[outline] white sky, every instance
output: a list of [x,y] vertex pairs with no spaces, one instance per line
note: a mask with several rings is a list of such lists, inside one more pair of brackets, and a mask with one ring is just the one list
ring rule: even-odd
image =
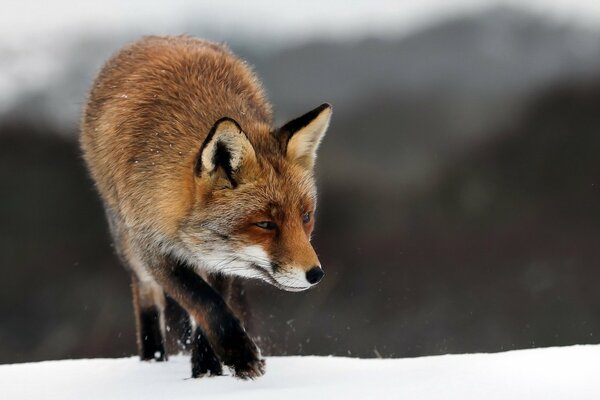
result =
[[[50,93],[48,87],[66,72],[65,64],[74,62],[72,50],[82,42],[82,38],[120,41],[146,34],[172,34],[191,33],[222,41],[252,41],[262,44],[263,49],[296,44],[313,39],[330,41],[367,37],[403,36],[445,19],[467,14],[480,13],[490,8],[506,5],[544,15],[560,23],[583,26],[597,30],[600,26],[600,0],[333,0],[172,0],[168,1],[146,0],[123,1],[119,0],[80,1],[74,0],[3,0],[0,4],[0,113],[10,110],[22,94]],[[69,120],[72,110],[60,107],[52,113],[59,119]]]
[[131,29],[145,33],[178,33],[183,23],[198,22],[212,32],[228,34],[240,33],[262,37],[277,35],[279,39],[293,41],[304,40],[314,36],[329,38],[370,35],[374,36],[395,35],[406,33],[441,19],[460,14],[475,12],[487,8],[504,4],[520,8],[530,9],[563,22],[573,22],[591,27],[600,27],[600,0],[382,0],[361,1],[341,0],[292,0],[278,1],[256,0],[249,1],[217,0],[180,0],[162,1],[148,0],[120,1],[116,0],[86,1],[62,0],[51,1],[5,0],[2,4],[0,16],[0,41],[12,41],[17,38],[43,36],[49,33],[70,33],[84,30],[97,31],[126,30]]

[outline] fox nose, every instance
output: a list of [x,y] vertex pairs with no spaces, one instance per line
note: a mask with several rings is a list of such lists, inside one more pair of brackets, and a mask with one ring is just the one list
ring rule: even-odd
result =
[[320,281],[324,275],[324,272],[322,268],[318,266],[316,266],[307,271],[306,274],[306,278],[309,283],[314,285]]

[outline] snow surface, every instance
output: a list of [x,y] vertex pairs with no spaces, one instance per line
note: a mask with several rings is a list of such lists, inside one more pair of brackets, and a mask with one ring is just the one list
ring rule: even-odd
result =
[[188,356],[174,356],[168,363],[140,362],[137,358],[52,361],[9,365],[0,365],[0,398],[5,399],[145,399],[262,399],[310,399],[479,399],[491,400],[498,399],[600,399],[600,345],[579,346],[513,351],[503,353],[451,355],[404,359],[362,359],[327,357],[268,357],[267,362],[267,375],[254,381],[243,381],[227,376],[189,380],[190,366]]

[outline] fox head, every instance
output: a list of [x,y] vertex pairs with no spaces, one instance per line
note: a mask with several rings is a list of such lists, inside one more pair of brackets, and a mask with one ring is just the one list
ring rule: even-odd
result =
[[260,124],[246,128],[226,116],[215,123],[198,152],[194,175],[194,196],[192,208],[180,226],[180,237],[186,248],[185,252],[193,258],[194,263],[213,272],[261,279],[283,290],[294,291],[305,290],[318,283],[324,274],[318,258],[310,242],[315,222],[316,190],[313,171],[318,147],[328,127],[332,111],[330,104],[324,104],[275,130]]

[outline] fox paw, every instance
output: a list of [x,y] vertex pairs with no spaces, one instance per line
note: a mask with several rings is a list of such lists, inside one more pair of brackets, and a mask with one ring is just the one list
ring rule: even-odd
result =
[[221,359],[225,365],[231,369],[235,377],[246,380],[249,379],[255,379],[265,374],[265,361],[261,357],[260,349],[256,345],[247,335],[239,323],[231,328],[232,332],[221,342],[220,353]]
[[258,347],[247,337],[246,340],[238,342],[238,345],[236,349],[230,349],[229,358],[228,356],[225,364],[231,368],[234,376],[244,380],[251,379],[255,379],[261,376],[265,373],[265,360],[261,358],[260,351]]
[[196,338],[193,346],[191,359],[192,367],[192,377],[197,378],[207,376],[219,376],[223,374],[221,362],[211,346],[199,328],[196,330]]
[[203,362],[192,365],[192,378],[199,378],[204,377],[219,376],[223,375],[222,367],[219,361],[214,362],[209,363]]
[[253,360],[247,361],[240,363],[236,363],[233,367],[235,377],[245,380],[251,379],[252,380],[264,375],[265,371],[265,360],[258,358]]

